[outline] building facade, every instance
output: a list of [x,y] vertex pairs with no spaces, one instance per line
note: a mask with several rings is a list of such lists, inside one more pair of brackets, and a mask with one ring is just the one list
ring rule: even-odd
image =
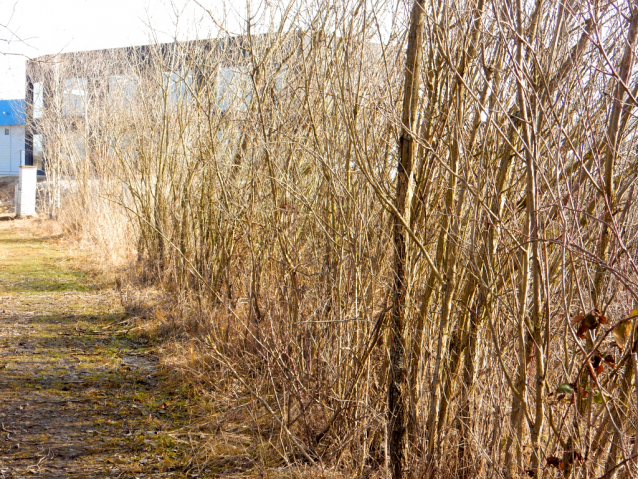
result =
[[25,104],[24,100],[0,100],[0,175],[18,175],[19,168],[24,161],[25,149]]
[[[249,79],[246,66],[249,62],[249,52],[243,36],[222,39],[130,47],[49,55],[26,61],[26,129],[24,141],[25,164],[36,166],[41,170],[46,170],[46,153],[49,142],[51,120],[64,123],[69,129],[83,132],[85,139],[93,136],[87,120],[99,104],[110,101],[131,102],[148,76],[154,72],[157,79],[157,68],[163,68],[161,81],[170,98],[198,96],[203,89],[214,92],[215,108],[226,109],[239,94],[245,102],[251,99],[243,90],[249,89]],[[213,75],[207,65],[213,58],[217,58]],[[83,154],[90,155],[90,144]]]

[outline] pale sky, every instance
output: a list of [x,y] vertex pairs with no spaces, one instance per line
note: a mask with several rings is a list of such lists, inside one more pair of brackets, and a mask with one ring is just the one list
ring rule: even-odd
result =
[[[180,39],[216,36],[216,30],[207,13],[190,0],[0,0],[0,25],[4,25],[19,38],[11,38],[8,30],[0,26],[0,99],[13,99],[24,98],[25,57],[2,53],[20,54],[31,58],[54,53],[149,44],[154,34],[160,42],[172,41],[175,37]],[[245,0],[227,0],[224,8],[222,0],[203,0],[199,2],[210,10],[218,21],[226,18],[229,28],[240,23],[238,18],[244,10]],[[178,13],[180,22],[174,23]]]

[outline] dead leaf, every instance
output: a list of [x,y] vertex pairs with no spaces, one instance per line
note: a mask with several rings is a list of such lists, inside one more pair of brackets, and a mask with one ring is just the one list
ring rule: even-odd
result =
[[553,467],[560,468],[562,461],[560,458],[553,456],[549,456],[551,457],[547,457],[547,465]]
[[583,320],[582,324],[584,324],[588,329],[593,330],[597,329],[600,323],[599,321],[599,317],[594,314],[587,314]]
[[617,344],[620,349],[624,350],[625,347],[628,340],[631,335],[632,325],[630,321],[624,321],[613,328],[612,333]]
[[584,324],[584,320],[580,325],[578,331],[577,330],[576,336],[581,339],[585,339],[586,335],[586,334],[589,330],[589,328]]

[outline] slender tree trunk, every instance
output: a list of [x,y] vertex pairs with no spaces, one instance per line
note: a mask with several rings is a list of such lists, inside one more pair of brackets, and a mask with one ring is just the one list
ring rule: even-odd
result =
[[[389,456],[392,479],[401,479],[407,476],[407,427],[409,391],[408,391],[405,349],[405,340],[406,310],[409,303],[408,296],[408,237],[400,217],[394,217],[393,238],[395,251],[393,297],[391,316],[390,374],[388,389]],[[400,151],[400,158],[397,166],[396,209],[406,223],[410,224],[410,207],[414,181],[413,172],[415,143],[413,138],[416,115],[418,107],[424,20],[423,0],[415,0],[412,10],[406,61],[402,120],[403,124],[399,147]]]
[[[629,25],[624,53],[620,64],[619,75],[614,94],[614,101],[608,124],[604,177],[604,196],[606,203],[601,237],[598,249],[598,256],[601,262],[597,269],[594,281],[593,296],[592,300],[595,307],[601,307],[604,288],[604,281],[607,271],[605,265],[608,261],[611,238],[611,225],[614,220],[613,216],[617,202],[614,180],[614,175],[618,144],[622,136],[620,125],[620,119],[624,106],[626,91],[625,85],[629,85],[634,56],[634,50],[638,33],[638,1],[632,1],[632,14]],[[618,416],[613,419],[620,428],[614,434],[610,451],[605,467],[610,479],[614,478],[619,470],[613,469],[618,461],[618,456],[623,448],[624,439],[621,435],[622,428],[622,417]],[[624,378],[623,376],[622,399],[628,399],[633,372],[632,364],[628,364]]]
[[610,225],[613,221],[613,217],[616,201],[613,178],[617,153],[617,146],[622,134],[620,127],[620,117],[624,107],[624,99],[626,95],[625,85],[629,85],[629,80],[633,63],[635,45],[638,34],[638,2],[634,1],[632,5],[632,16],[627,37],[624,54],[619,69],[619,77],[614,94],[614,100],[608,126],[607,137],[607,145],[604,170],[604,196],[607,203],[602,229],[602,233],[598,249],[598,257],[602,262],[597,269],[594,281],[594,293],[593,302],[596,307],[600,307],[603,288],[603,281],[606,275],[605,263],[607,263],[611,233]]
[[[530,244],[525,244],[521,247],[520,258],[519,307],[518,314],[518,334],[519,352],[518,373],[516,385],[518,394],[513,394],[511,418],[512,435],[507,439],[505,462],[508,473],[512,478],[523,469],[523,457],[522,450],[524,439],[524,418],[527,414],[527,372],[532,356],[533,341],[526,323],[528,290],[530,277],[530,253]],[[516,62],[518,86],[517,90],[518,116],[521,120],[521,133],[522,143],[526,146],[527,172],[527,214],[525,219],[523,236],[528,239],[533,235],[534,227],[534,204],[530,204],[530,198],[534,199],[534,188],[533,163],[530,153],[530,137],[528,125],[528,107],[523,86],[526,75],[523,39],[523,25],[521,0],[516,0],[517,35],[516,40]],[[514,434],[516,451],[516,471],[512,471],[511,462],[512,457],[510,450]]]
[[461,403],[461,411],[459,415],[461,437],[459,447],[459,457],[461,461],[461,477],[470,478],[475,474],[472,461],[472,451],[470,442],[472,434],[472,400],[476,370],[476,359],[479,341],[478,337],[482,319],[483,310],[486,300],[485,287],[480,287],[476,299],[474,299],[472,309],[469,313],[469,329],[467,335],[467,346],[464,360],[463,379],[463,387]]

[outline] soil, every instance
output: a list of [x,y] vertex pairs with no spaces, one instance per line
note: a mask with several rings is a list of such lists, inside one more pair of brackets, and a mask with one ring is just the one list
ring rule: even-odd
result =
[[45,478],[71,478],[204,477],[188,467],[189,444],[180,438],[179,430],[188,423],[189,394],[160,367],[153,338],[137,332],[135,319],[123,309],[118,292],[110,285],[99,284],[98,280],[73,266],[78,260],[57,237],[38,234],[33,227],[33,220],[11,220],[5,215],[0,220],[0,478],[40,477]]

